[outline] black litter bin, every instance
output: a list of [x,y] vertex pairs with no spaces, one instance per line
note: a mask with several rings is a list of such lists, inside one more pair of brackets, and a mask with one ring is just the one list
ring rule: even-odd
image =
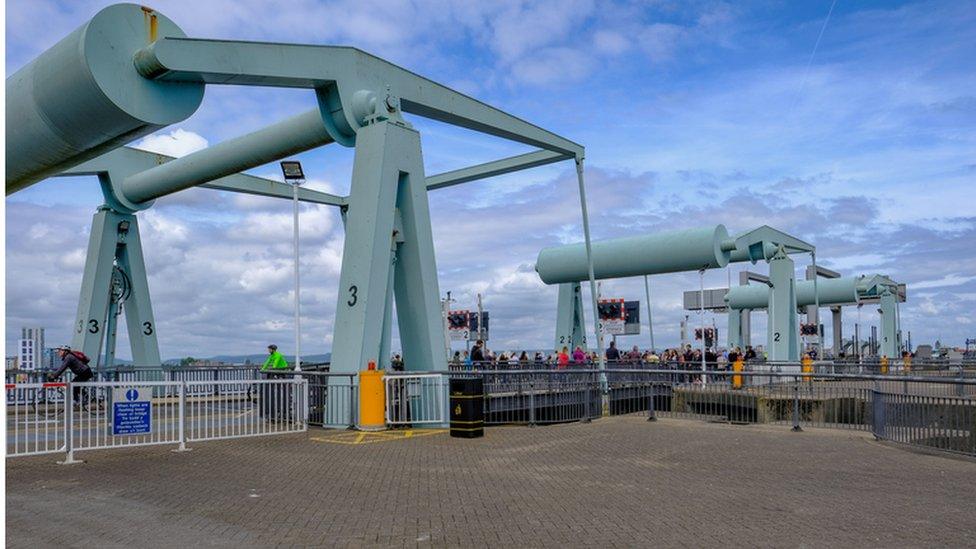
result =
[[468,438],[476,438],[484,436],[484,403],[483,380],[479,378],[450,379],[450,433],[451,437]]

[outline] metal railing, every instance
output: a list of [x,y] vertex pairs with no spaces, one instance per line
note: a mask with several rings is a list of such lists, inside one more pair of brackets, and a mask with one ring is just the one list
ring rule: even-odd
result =
[[[485,424],[517,423],[529,425],[587,420],[604,415],[638,414],[653,419],[660,416],[737,423],[784,424],[801,431],[805,426],[873,431],[879,438],[972,454],[976,397],[976,377],[912,375],[905,373],[887,375],[801,371],[801,364],[763,364],[739,371],[703,370],[699,367],[590,369],[536,369],[471,370],[391,376],[387,389],[388,420],[392,424],[413,423],[412,411],[436,408],[433,404],[443,402],[442,392],[425,404],[422,391],[409,389],[410,380],[423,379],[428,386],[444,387],[449,378],[479,377],[483,379]],[[881,405],[885,415],[876,416]]]
[[964,397],[929,396],[898,393],[889,393],[877,390],[872,392],[872,433],[876,438],[950,453],[976,456],[976,431],[973,426],[976,421],[976,399]]
[[[219,366],[197,367],[163,366],[144,367],[118,366],[108,369],[94,370],[94,381],[106,382],[211,381],[246,381],[260,379],[258,366]],[[48,382],[48,370],[6,370],[5,374],[6,384],[41,383]],[[228,391],[224,394],[245,394],[248,388],[247,384],[212,385],[211,389]],[[155,396],[175,396],[175,392],[168,395],[164,393],[173,385],[158,385],[154,387]],[[74,378],[70,371],[65,371],[65,381],[70,381]],[[202,395],[201,391],[207,390],[207,386],[199,386],[192,389]],[[8,405],[13,403],[10,399],[13,395],[8,395]],[[57,394],[51,394],[50,398],[58,398]]]
[[[66,422],[64,393],[67,385],[63,383],[26,383],[22,384],[6,384],[7,401],[6,414],[6,455],[31,455],[64,452],[66,447]],[[60,394],[60,398],[52,399],[47,396],[52,393]]]
[[320,371],[304,371],[299,372],[289,370],[285,371],[262,372],[268,379],[300,378],[307,380],[309,393],[308,404],[308,424],[317,426],[339,428],[355,428],[358,416],[358,394],[357,373],[332,373]]
[[447,423],[448,379],[443,373],[409,373],[387,372],[383,379],[385,386],[385,417],[387,425],[397,426],[416,425],[442,425]]
[[[75,462],[74,451],[166,444],[175,444],[184,450],[188,442],[300,432],[308,428],[308,385],[306,380],[298,379],[231,381],[124,381],[53,384],[7,384],[8,403],[12,392],[25,394],[12,397],[14,401],[28,403],[7,405],[7,457],[62,452],[66,454],[65,463]],[[138,429],[121,429],[130,419],[120,414],[121,405],[137,399],[144,403]],[[37,395],[51,389],[61,390],[61,399],[41,400]],[[245,391],[236,391],[241,383],[248,386]]]
[[587,420],[601,416],[601,395],[598,372],[594,371],[563,371],[557,370],[515,371],[497,370],[480,373],[484,380],[485,393],[484,414],[486,425],[514,424],[526,424],[530,425]]

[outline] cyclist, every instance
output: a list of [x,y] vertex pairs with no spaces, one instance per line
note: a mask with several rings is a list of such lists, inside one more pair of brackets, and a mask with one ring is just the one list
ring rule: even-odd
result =
[[289,368],[288,364],[281,353],[278,350],[277,345],[272,344],[267,347],[269,354],[261,369],[262,371],[273,370],[281,370]]
[[[69,368],[74,376],[72,382],[77,383],[90,381],[94,376],[92,371],[88,364],[88,358],[82,353],[70,349],[70,347],[65,345],[57,349],[58,354],[62,361],[60,367],[56,372],[49,374],[49,380],[53,381],[60,378]],[[80,386],[75,385],[72,390],[74,402],[82,405],[85,410],[87,403],[81,403],[79,399],[81,388]]]

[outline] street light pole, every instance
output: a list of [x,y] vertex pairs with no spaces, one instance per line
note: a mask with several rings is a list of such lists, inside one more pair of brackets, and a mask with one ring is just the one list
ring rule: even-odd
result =
[[299,252],[299,187],[305,180],[301,164],[296,161],[281,161],[281,167],[285,180],[292,185],[293,195],[293,232],[294,288],[295,370],[301,372],[301,346],[300,309],[300,275]]
[[297,181],[292,184],[293,192],[293,222],[294,274],[294,286],[295,290],[294,303],[295,343],[295,367],[297,371],[301,371],[301,346],[300,311],[300,277],[299,254],[299,213],[298,190],[299,184]]

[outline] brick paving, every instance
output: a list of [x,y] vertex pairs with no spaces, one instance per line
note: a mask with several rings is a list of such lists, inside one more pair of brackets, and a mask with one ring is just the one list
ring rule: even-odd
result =
[[84,546],[266,546],[270,545],[387,546],[690,546],[806,546],[906,547],[911,546],[976,546],[976,462],[921,454],[875,442],[865,433],[823,430],[790,433],[785,427],[721,425],[671,419],[650,423],[636,417],[615,417],[587,424],[489,428],[483,440],[452,439],[444,434],[357,445],[323,442],[329,432],[313,429],[308,434],[200,443],[191,452],[178,454],[161,447],[79,453],[89,463],[71,466],[55,465],[56,455],[6,460],[6,542],[9,547]]

